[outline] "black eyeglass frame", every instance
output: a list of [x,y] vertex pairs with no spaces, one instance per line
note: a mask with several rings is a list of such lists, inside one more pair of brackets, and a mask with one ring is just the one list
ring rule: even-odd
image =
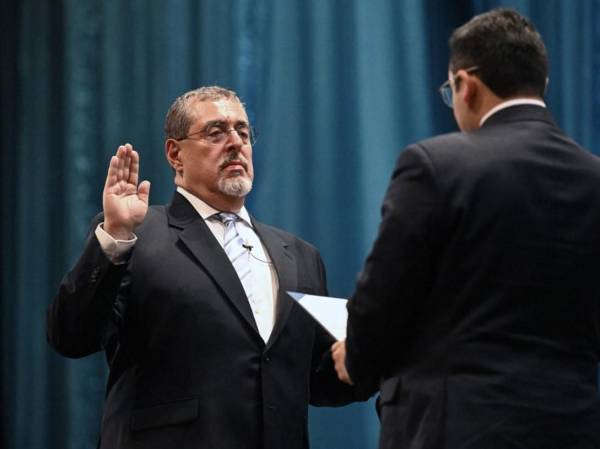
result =
[[[244,144],[249,144],[253,146],[255,145],[257,138],[257,134],[254,128],[250,125],[246,123],[239,123],[237,126],[225,128],[226,127],[221,127],[220,131],[228,135],[232,132],[235,131]],[[174,139],[179,141],[189,139],[193,136],[200,134],[200,138],[212,144],[216,144],[221,143],[221,138],[226,136],[222,136],[212,139],[208,131],[211,127],[219,126],[214,122],[208,122],[201,130],[188,134],[182,138]],[[241,133],[243,129],[248,129],[248,137],[244,137]]]
[[[455,73],[451,73],[451,78],[445,81],[438,89],[439,92],[445,105],[449,107],[449,108],[453,108],[453,95],[452,86],[455,82]],[[458,69],[464,71],[469,74],[480,70],[480,66],[473,66],[463,69]]]

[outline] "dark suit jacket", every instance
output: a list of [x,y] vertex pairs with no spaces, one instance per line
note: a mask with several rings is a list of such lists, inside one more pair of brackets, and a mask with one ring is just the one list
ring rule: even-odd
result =
[[326,352],[334,340],[284,292],[289,290],[326,295],[325,271],[320,256],[314,247],[283,231],[255,222],[255,229],[268,251],[278,274],[279,288],[274,329],[267,344],[261,339],[243,288],[226,254],[204,222],[186,199],[176,192],[172,205],[150,208],[144,222],[136,230],[138,239],[128,263],[122,266],[110,264],[92,231],[82,255],[74,269],[65,277],[48,312],[48,340],[57,351],[68,357],[80,357],[104,349],[110,366],[100,448],[213,449],[304,448],[308,447],[307,426],[307,404],[339,405],[359,398],[337,380]]
[[543,107],[524,105],[498,111],[477,131],[439,136],[410,146],[401,153],[386,195],[379,233],[349,304],[347,368],[355,381],[367,375],[380,375],[384,379],[379,400],[382,423],[380,448],[600,448],[600,416],[598,412],[597,368],[600,346],[600,161],[561,132]]

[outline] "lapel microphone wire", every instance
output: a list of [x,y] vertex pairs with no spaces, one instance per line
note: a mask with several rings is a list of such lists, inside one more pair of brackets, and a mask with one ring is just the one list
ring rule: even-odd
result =
[[253,254],[252,249],[255,247],[246,240],[244,240],[243,244],[242,242],[242,247],[247,250],[248,254],[253,258],[260,262],[271,265],[273,263],[268,261],[260,259]]

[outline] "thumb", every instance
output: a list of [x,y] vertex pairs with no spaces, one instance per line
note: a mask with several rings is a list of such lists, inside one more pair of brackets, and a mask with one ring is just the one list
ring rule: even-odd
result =
[[139,199],[143,201],[147,204],[148,204],[150,189],[151,185],[149,181],[145,180],[140,183],[138,187],[138,195]]

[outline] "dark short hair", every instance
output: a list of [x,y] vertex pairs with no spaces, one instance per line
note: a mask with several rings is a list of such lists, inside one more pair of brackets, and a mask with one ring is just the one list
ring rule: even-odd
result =
[[164,128],[166,138],[181,139],[187,135],[191,126],[195,119],[190,108],[193,103],[207,101],[216,101],[222,99],[232,99],[242,103],[236,92],[219,86],[205,86],[187,92],[177,98],[170,107],[166,115]]
[[476,16],[453,32],[449,40],[450,54],[449,68],[451,72],[475,66],[479,67],[476,74],[489,89],[502,99],[518,95],[530,95],[542,97],[547,83],[548,63],[547,51],[540,35],[529,20],[512,9],[499,8]]

